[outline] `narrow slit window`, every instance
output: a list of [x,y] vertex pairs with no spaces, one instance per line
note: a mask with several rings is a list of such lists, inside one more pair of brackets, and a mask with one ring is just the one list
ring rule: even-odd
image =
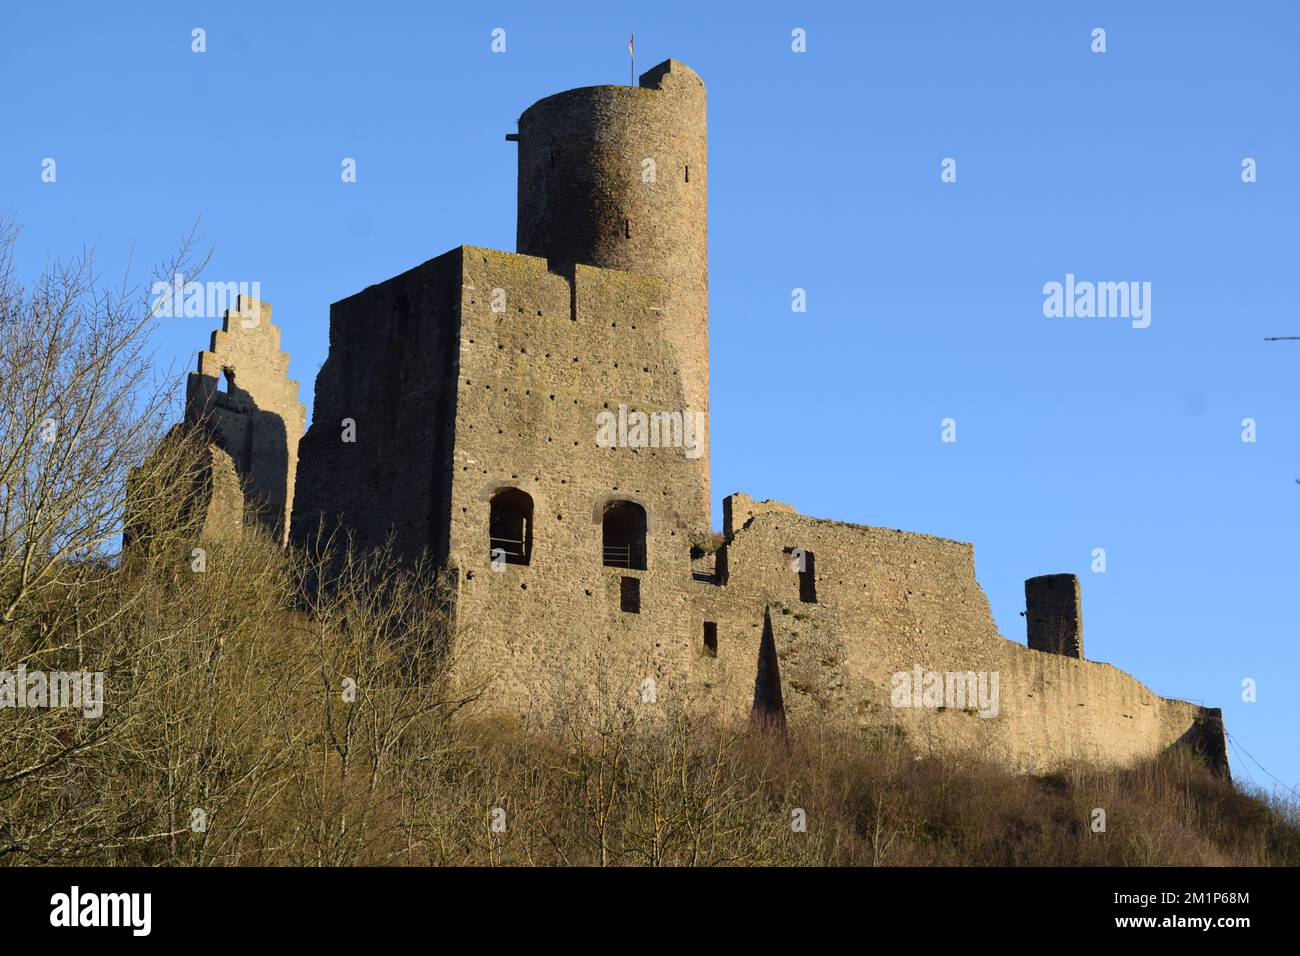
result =
[[784,548],[785,554],[789,557],[791,569],[797,573],[798,579],[799,600],[803,603],[817,603],[815,554],[811,551],[795,547]]
[[802,603],[817,603],[815,568],[815,555],[810,551],[805,551],[804,556],[804,567],[799,573],[799,598]]
[[705,621],[703,627],[703,645],[706,656],[717,658],[717,626],[716,622]]

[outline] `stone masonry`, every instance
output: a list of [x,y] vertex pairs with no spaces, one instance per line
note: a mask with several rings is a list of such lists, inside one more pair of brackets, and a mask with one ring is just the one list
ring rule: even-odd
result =
[[246,525],[259,524],[278,541],[286,543],[293,502],[299,443],[305,429],[306,407],[298,401],[298,383],[288,378],[289,354],[280,350],[280,329],[271,322],[272,305],[241,294],[234,309],[227,309],[221,329],[213,331],[209,349],[199,353],[197,369],[188,376],[184,419],[186,428],[199,428],[206,441],[187,508],[195,510],[200,539],[232,539],[239,536]]
[[1071,574],[1054,574],[1034,577],[1025,581],[1027,632],[1027,644],[1032,649],[1079,658],[1083,656],[1081,604],[1081,591],[1078,578]]
[[[632,705],[668,713],[678,706],[732,720],[756,716],[786,724],[903,735],[922,751],[975,749],[1023,769],[1047,769],[1075,759],[1119,765],[1181,743],[1197,746],[1216,769],[1227,771],[1220,712],[1161,697],[1112,665],[1083,659],[1079,583],[1066,574],[1026,582],[1029,647],[998,635],[967,544],[925,535],[811,518],[784,504],[734,494],[724,500],[723,533],[711,532],[708,436],[692,444],[689,423],[708,412],[706,93],[698,75],[671,59],[642,75],[639,86],[594,86],[549,96],[525,110],[511,139],[519,150],[517,254],[463,245],[336,303],[330,309],[329,355],[317,378],[313,422],[299,444],[301,413],[274,325],[245,330],[227,321],[190,382],[190,405],[207,410],[220,443],[274,525],[291,512],[290,539],[308,545],[320,529],[345,529],[362,548],[392,542],[408,561],[426,553],[455,592],[454,682],[482,692],[481,706],[501,716],[545,723],[565,709],[599,707],[611,692]],[[991,704],[974,693],[980,679],[998,690]],[[225,398],[214,386],[223,369],[234,374]]]

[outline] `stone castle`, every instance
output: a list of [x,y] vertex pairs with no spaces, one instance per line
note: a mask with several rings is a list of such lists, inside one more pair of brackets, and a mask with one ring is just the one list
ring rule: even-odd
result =
[[209,533],[260,520],[280,539],[307,545],[322,527],[346,529],[363,548],[391,542],[407,560],[426,554],[453,592],[456,626],[453,679],[482,690],[482,704],[494,712],[539,719],[612,690],[634,704],[900,734],[923,750],[974,748],[1021,769],[1045,769],[1073,759],[1118,765],[1178,744],[1195,746],[1220,773],[1227,768],[1221,711],[1158,696],[1122,670],[1083,656],[1079,581],[1073,575],[1046,575],[1025,582],[1028,647],[1000,637],[975,574],[972,545],[925,535],[811,518],[782,503],[732,493],[723,503],[722,536],[711,532],[708,442],[696,426],[709,412],[706,87],[692,69],[671,59],[641,75],[639,85],[572,89],[536,102],[518,120],[518,212],[516,253],[462,246],[332,305],[328,358],[318,375],[310,430],[266,303],[241,301],[191,375],[186,417],[210,422]]

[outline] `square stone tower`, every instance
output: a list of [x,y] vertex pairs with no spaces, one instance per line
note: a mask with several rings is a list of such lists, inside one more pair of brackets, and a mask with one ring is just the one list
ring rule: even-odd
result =
[[[646,565],[658,546],[673,549],[675,564],[689,562],[689,540],[709,533],[708,401],[705,89],[698,75],[672,59],[643,74],[639,86],[604,86],[573,90],[543,99],[524,112],[518,125],[519,189],[518,254],[463,246],[331,306],[329,356],[317,379],[313,424],[302,442],[292,526],[294,539],[308,541],[320,526],[348,528],[362,546],[375,546],[391,535],[404,555],[427,551],[439,565],[487,566],[495,537],[512,563],[544,554],[550,567],[602,566],[607,543],[633,565]],[[645,541],[604,540],[604,510],[619,501],[635,506]],[[522,492],[515,510],[493,514],[492,499],[506,488]]]

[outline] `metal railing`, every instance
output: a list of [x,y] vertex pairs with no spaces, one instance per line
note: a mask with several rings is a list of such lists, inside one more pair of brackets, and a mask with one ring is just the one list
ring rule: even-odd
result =
[[491,536],[489,540],[490,550],[490,557],[494,556],[497,550],[501,551],[508,557],[524,558],[526,554],[525,547],[527,543],[523,540],[513,539]]
[[642,547],[630,543],[619,545],[611,545],[607,544],[603,546],[603,564],[610,567],[637,568],[644,568],[644,551]]

